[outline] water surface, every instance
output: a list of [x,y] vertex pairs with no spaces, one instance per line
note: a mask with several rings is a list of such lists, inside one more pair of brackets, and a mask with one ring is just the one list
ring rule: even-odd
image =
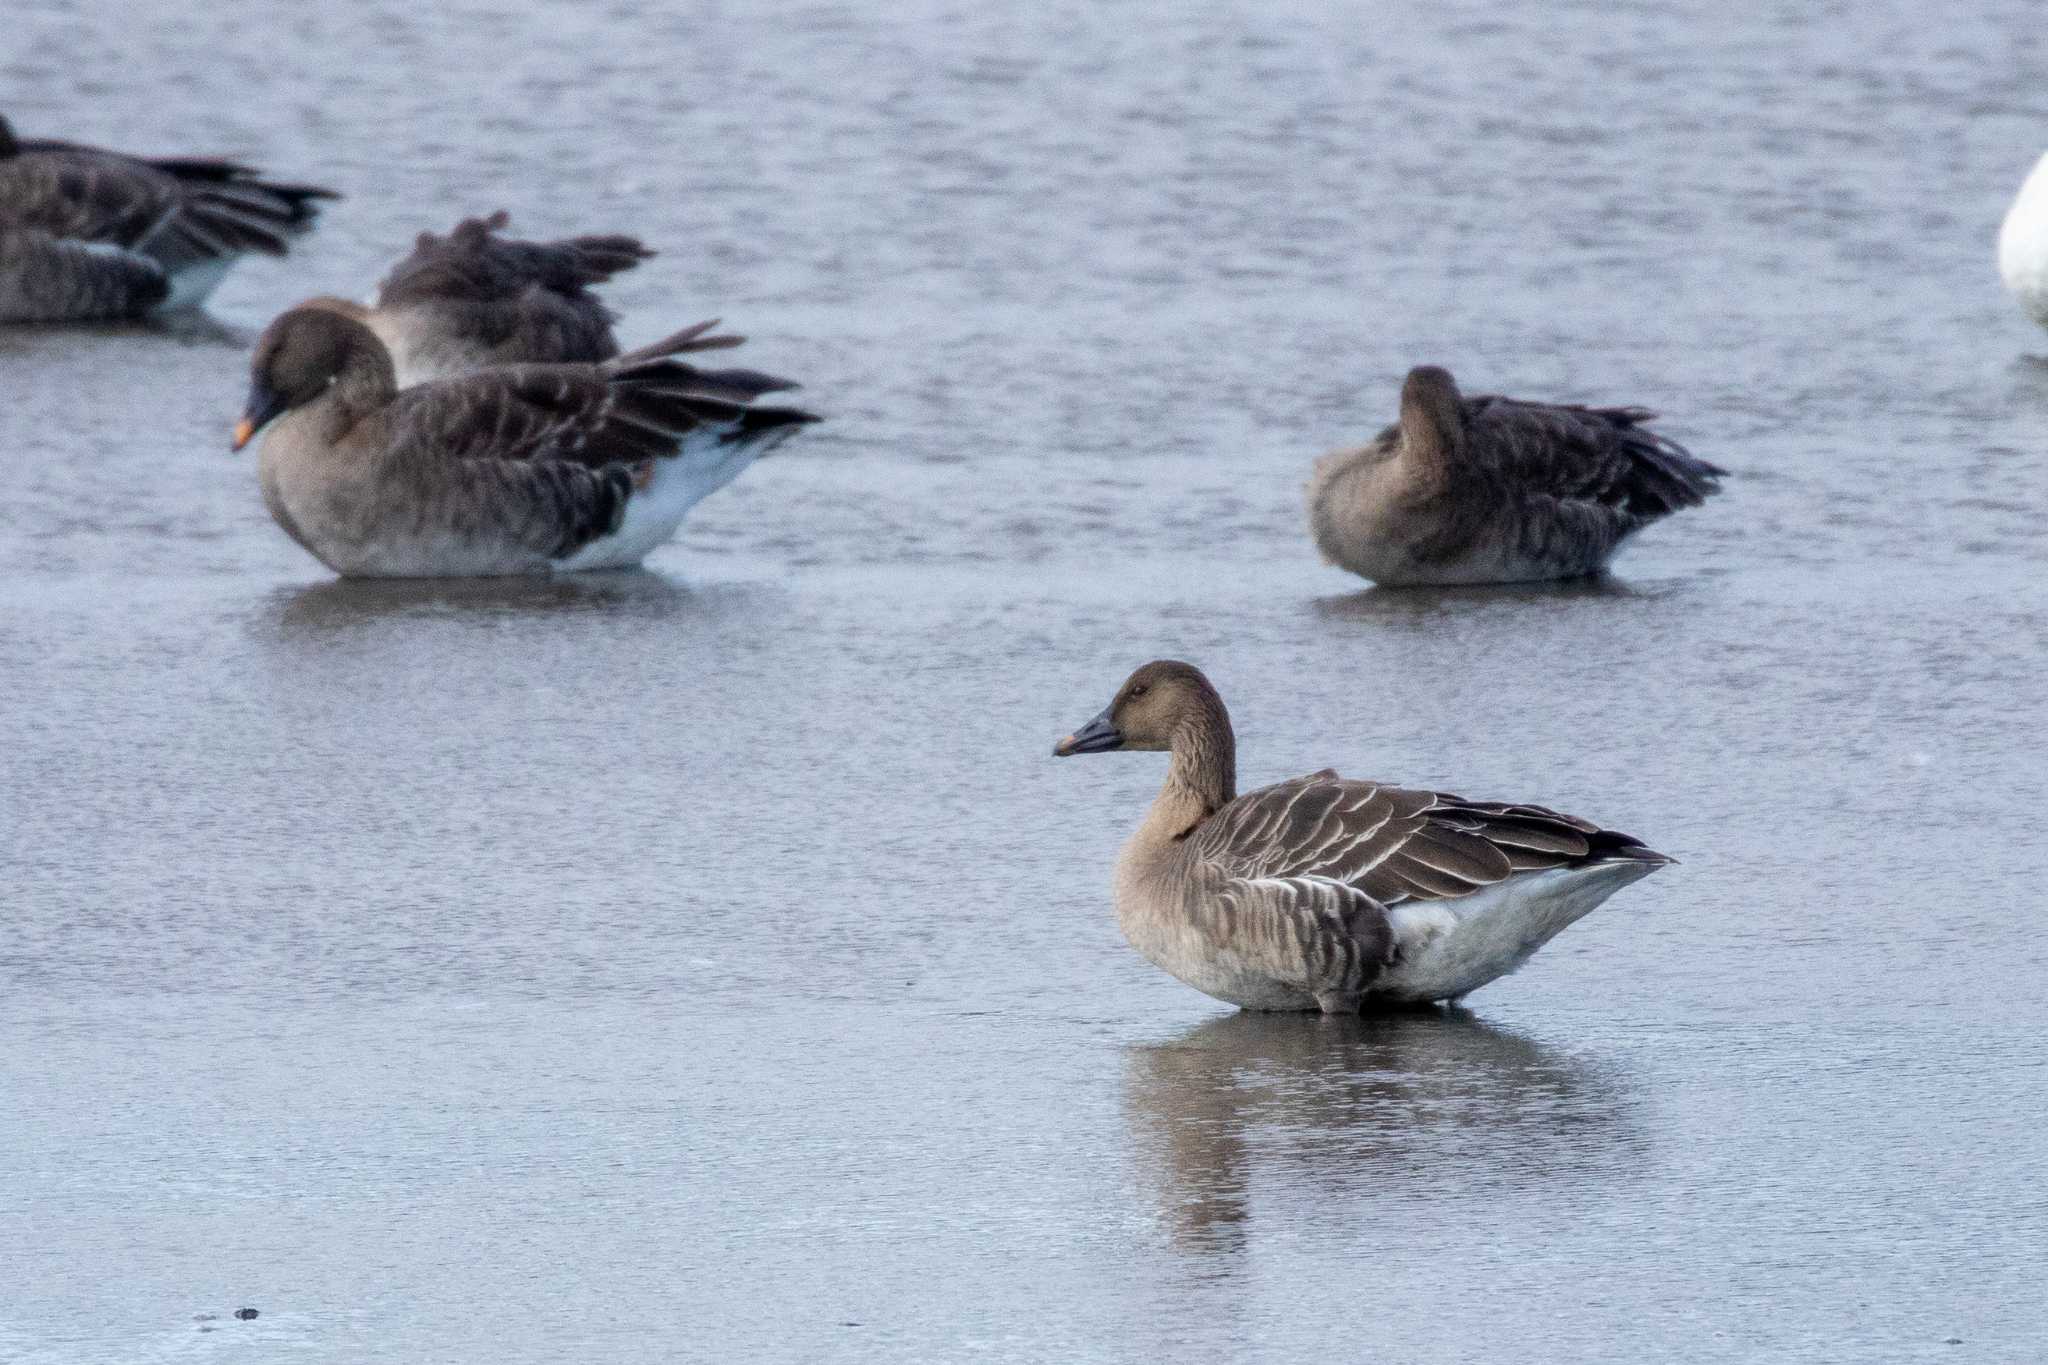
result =
[[[203,324],[0,334],[9,484],[0,543],[0,1280],[0,1358],[49,1365],[110,1361],[1232,1360],[2036,1360],[2048,1197],[2042,862],[2048,347],[1997,286],[1995,224],[2048,129],[2039,13],[2015,0],[1929,17],[1923,6],[1349,5],[748,7],[224,6],[155,14],[84,0],[18,14],[0,66],[16,126],[131,147],[233,152],[350,194],[291,261],[238,269]],[[709,502],[641,575],[489,584],[336,584],[271,525],[228,435],[254,330],[305,293],[363,293],[415,232],[502,205],[534,233],[635,230],[664,253],[613,290],[630,342],[717,314],[830,418]],[[1679,858],[1454,1013],[1364,1023],[1240,1017],[1155,972],[1117,937],[1108,868],[1163,771],[1158,756],[1047,757],[1139,661],[1161,654],[1201,662],[1233,706],[1248,784],[1319,768],[1557,806],[1626,829]],[[1645,534],[1605,584],[1388,594],[1317,563],[1299,505],[1309,460],[1388,421],[1404,369],[1431,360],[1479,390],[1655,406],[1669,434],[1735,471],[1724,497]]]

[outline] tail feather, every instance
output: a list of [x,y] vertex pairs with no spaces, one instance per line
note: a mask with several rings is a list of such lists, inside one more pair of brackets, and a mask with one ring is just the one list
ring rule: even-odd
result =
[[1699,505],[1719,490],[1719,482],[1727,471],[1692,455],[1686,448],[1664,436],[1638,427],[1627,431],[1624,444],[1632,460],[1633,478],[1628,482],[1627,509],[1638,516],[1655,517]]
[[786,407],[748,407],[744,411],[735,429],[724,434],[723,439],[729,443],[750,444],[770,437],[777,443],[802,427],[823,420],[819,416],[805,410]]
[[635,350],[623,353],[608,363],[615,372],[622,373],[676,354],[707,350],[732,348],[744,343],[745,337],[729,334],[705,335],[720,324],[720,319],[711,319],[691,326]]
[[620,235],[580,236],[543,245],[559,253],[563,267],[574,275],[580,285],[600,284],[658,254],[633,237]]

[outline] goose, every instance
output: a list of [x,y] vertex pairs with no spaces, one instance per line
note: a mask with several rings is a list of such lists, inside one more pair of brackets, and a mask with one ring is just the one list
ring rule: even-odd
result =
[[8,122],[0,117],[0,322],[112,321],[139,318],[153,312],[196,307],[206,299],[238,258],[250,252],[283,256],[290,240],[311,228],[322,200],[337,198],[330,189],[262,180],[252,167],[225,160],[181,157],[148,159],[66,142],[17,138]]
[[1102,712],[1054,747],[1056,757],[1131,749],[1171,753],[1165,786],[1116,862],[1113,901],[1126,939],[1158,967],[1196,989],[1245,1009],[1349,1014],[1374,1005],[1411,1005],[1457,999],[1519,967],[1545,943],[1621,888],[1674,861],[1629,836],[1535,805],[1488,802],[1343,778],[1328,769],[1238,795],[1234,735],[1224,702],[1201,671],[1186,662],[1158,659],[1134,671]]
[[496,364],[523,363],[599,362],[615,357],[620,349],[611,328],[616,318],[589,289],[655,254],[634,238],[622,235],[584,236],[540,243],[503,236],[510,216],[501,209],[485,218],[466,218],[445,236],[421,232],[411,253],[393,267],[380,283],[373,303],[359,314],[391,352],[400,388]]
[[2044,153],[2024,182],[2002,222],[1998,243],[1998,263],[2004,282],[2029,317],[2038,324],[2048,328],[2048,153]]
[[1324,559],[1381,585],[1506,583],[1570,577],[1600,572],[1624,538],[1663,516],[1706,500],[1725,473],[1645,426],[1656,414],[1638,407],[1602,408],[1523,401],[1494,396],[1463,397],[1448,370],[1425,365],[1409,371],[1402,389],[1399,420],[1364,446],[1318,459],[1309,488],[1309,519]]
[[673,534],[689,508],[816,416],[796,408],[749,406],[765,386],[751,371],[702,371],[675,358],[703,337],[706,323],[600,364],[538,364],[492,367],[399,390],[389,354],[367,325],[330,307],[307,303],[272,321],[255,346],[249,401],[232,437],[237,451],[263,432],[258,471],[266,506],[286,532],[330,569],[348,577],[456,577],[631,567]]

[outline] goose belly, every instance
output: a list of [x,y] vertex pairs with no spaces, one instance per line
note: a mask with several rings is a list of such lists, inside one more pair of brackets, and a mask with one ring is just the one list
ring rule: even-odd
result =
[[1319,1008],[1314,997],[1300,986],[1275,979],[1265,966],[1199,932],[1191,923],[1172,925],[1120,917],[1126,940],[1157,967],[1187,985],[1214,998],[1245,1009],[1267,1011],[1305,1011]]
[[343,545],[315,541],[311,545],[317,557],[342,576],[366,578],[445,578],[509,576],[547,573],[550,567],[543,557],[516,545],[479,538],[450,536],[409,537]]
[[[1602,570],[1620,537],[1572,535],[1569,527],[1541,520],[1543,513],[1506,498],[1481,512],[1446,507],[1435,501],[1377,494],[1353,497],[1347,508],[1318,502],[1311,524],[1325,559],[1378,585],[1392,587],[1438,585],[1451,586],[1527,582],[1580,576]],[[1364,487],[1363,475],[1352,483]]]
[[[299,465],[275,459],[277,435],[267,436],[259,458],[259,478],[265,505],[279,526],[326,567],[345,577],[417,578],[496,576],[547,572],[546,558],[505,538],[430,528],[396,530],[384,522],[374,490],[352,481],[322,478]],[[298,414],[287,414],[278,425],[294,423]]]
[[1396,942],[1396,962],[1374,985],[1371,996],[1408,1003],[1456,999],[1518,968],[1552,938],[1623,887],[1651,873],[1664,864],[1637,860],[1616,860],[1586,866],[1554,869],[1518,876],[1478,892],[1449,900],[1403,903],[1389,911]]
[[1532,553],[1525,549],[1525,527],[1505,511],[1461,552],[1447,557],[1418,558],[1407,543],[1374,545],[1369,567],[1354,570],[1382,586],[1463,586],[1542,581],[1582,576],[1603,570],[1612,553],[1615,543],[1574,543],[1563,537],[1533,537],[1544,546],[1544,553]]

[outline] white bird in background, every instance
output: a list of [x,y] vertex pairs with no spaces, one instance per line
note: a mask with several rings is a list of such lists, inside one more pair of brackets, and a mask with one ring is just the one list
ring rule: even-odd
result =
[[2003,221],[1999,237],[1998,260],[2004,283],[2031,319],[2048,328],[2048,153],[2044,153],[2021,187]]

